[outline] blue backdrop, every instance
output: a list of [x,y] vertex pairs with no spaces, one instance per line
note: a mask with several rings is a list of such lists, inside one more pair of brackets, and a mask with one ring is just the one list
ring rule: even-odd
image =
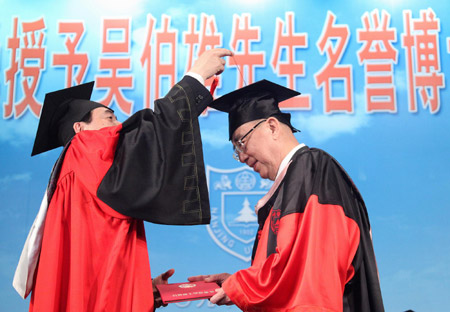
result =
[[[450,305],[450,236],[448,232],[450,177],[449,95],[446,83],[450,74],[450,25],[448,21],[450,5],[444,1],[373,1],[274,1],[270,0],[228,1],[171,1],[117,0],[17,1],[13,4],[0,0],[0,99],[2,114],[0,121],[0,235],[0,311],[26,311],[29,300],[22,300],[11,287],[14,271],[29,229],[38,210],[52,166],[60,149],[31,158],[30,154],[45,93],[81,82],[96,81],[93,99],[111,105],[122,121],[135,111],[152,105],[153,100],[165,94],[171,85],[181,78],[200,52],[213,46],[230,48],[236,53],[234,59],[229,59],[215,96],[220,96],[241,86],[262,79],[268,79],[302,92],[302,97],[284,105],[284,110],[292,113],[293,124],[303,132],[296,134],[299,141],[328,151],[343,165],[361,191],[368,208],[386,311],[445,311]],[[180,227],[146,224],[151,269],[155,275],[171,267],[177,270],[171,282],[181,282],[191,275],[237,271],[247,267],[256,226],[253,206],[270,186],[270,181],[265,181],[233,159],[227,132],[227,115],[210,110],[200,118],[213,216],[211,226]],[[236,307],[213,307],[206,300],[166,306],[165,311],[204,309],[236,311]]]

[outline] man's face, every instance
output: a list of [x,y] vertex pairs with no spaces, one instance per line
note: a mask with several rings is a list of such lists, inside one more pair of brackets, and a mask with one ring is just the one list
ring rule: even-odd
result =
[[[262,178],[267,178],[273,180],[275,179],[278,169],[275,159],[271,156],[270,149],[271,144],[270,129],[266,122],[262,122],[247,136],[242,141],[244,145],[240,148],[243,152],[238,153],[240,162],[245,163],[259,173]],[[238,146],[238,141],[261,120],[257,120],[255,121],[247,122],[236,129],[232,137],[232,143],[236,146]]]
[[81,122],[82,126],[82,130],[98,130],[107,127],[116,126],[120,124],[113,112],[111,110],[104,107],[99,107],[91,111],[92,120],[88,123],[84,122]]

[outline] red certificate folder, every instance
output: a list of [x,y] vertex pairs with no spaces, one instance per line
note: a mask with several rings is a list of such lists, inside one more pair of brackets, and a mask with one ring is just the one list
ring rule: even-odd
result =
[[203,281],[199,281],[197,282],[174,283],[172,284],[157,284],[156,286],[161,296],[163,303],[165,304],[177,302],[197,300],[204,299],[209,299],[216,293],[215,289],[221,288],[217,284],[213,282],[207,283]]

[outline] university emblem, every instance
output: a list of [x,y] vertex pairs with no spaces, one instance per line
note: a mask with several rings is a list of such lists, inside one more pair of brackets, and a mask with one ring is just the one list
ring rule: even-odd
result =
[[273,209],[271,213],[271,222],[270,224],[272,232],[276,235],[278,234],[278,231],[280,222],[281,210],[279,209]]
[[208,185],[209,189],[211,212],[211,223],[207,227],[209,234],[216,244],[226,252],[246,262],[250,262],[251,258],[253,244],[258,228],[257,217],[255,213],[254,208],[260,198],[264,196],[272,185],[271,181],[263,179],[249,167],[243,167],[232,169],[220,169],[206,166]]

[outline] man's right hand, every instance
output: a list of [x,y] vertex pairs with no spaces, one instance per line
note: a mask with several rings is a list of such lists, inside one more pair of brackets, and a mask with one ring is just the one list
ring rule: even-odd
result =
[[199,57],[195,62],[193,66],[189,71],[198,74],[202,76],[204,80],[206,80],[214,75],[219,75],[224,71],[226,62],[223,57],[227,56],[231,56],[234,54],[230,50],[223,48],[214,48],[216,49],[211,49],[204,52]]
[[[210,282],[215,282],[220,286],[222,286],[222,283],[231,275],[227,273],[219,273],[221,274],[202,275],[194,276],[187,278],[191,282],[201,281]],[[220,289],[216,289],[216,294],[210,298],[210,302],[214,304],[221,305],[230,305],[234,304],[222,288],[218,288]]]

